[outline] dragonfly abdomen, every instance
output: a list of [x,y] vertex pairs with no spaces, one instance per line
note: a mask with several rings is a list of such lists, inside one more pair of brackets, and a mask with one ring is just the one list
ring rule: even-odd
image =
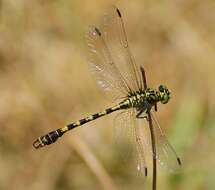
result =
[[38,138],[33,144],[35,148],[39,148],[45,146],[45,145],[49,145],[53,143],[66,132],[77,127],[85,124],[96,119],[109,114],[113,112],[121,109],[125,109],[129,107],[130,102],[127,100],[126,100],[121,103],[113,107],[105,109],[104,111],[93,114],[83,119],[77,121],[73,123],[69,124],[62,128],[60,128],[45,135]]
[[67,131],[79,126],[80,126],[86,123],[94,120],[101,117],[111,113],[120,109],[122,109],[122,107],[119,103],[119,105],[109,108],[108,108],[101,112],[95,113],[97,114],[93,114],[85,118],[73,123],[68,125],[63,128],[62,127],[62,131]]

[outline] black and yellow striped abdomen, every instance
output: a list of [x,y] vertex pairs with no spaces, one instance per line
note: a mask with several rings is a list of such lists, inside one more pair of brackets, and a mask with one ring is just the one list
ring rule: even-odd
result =
[[77,121],[73,123],[69,124],[64,127],[51,132],[45,135],[38,138],[33,144],[34,147],[37,148],[43,147],[43,146],[52,144],[53,143],[66,132],[73,129],[77,127],[85,124],[96,119],[111,113],[118,110],[123,109],[129,108],[130,104],[130,100],[126,100],[113,107],[105,109],[104,111],[93,114],[83,119]]
[[128,105],[124,103],[125,104],[120,104],[116,106],[109,108],[105,109],[104,111],[96,113],[97,114],[93,114],[85,118],[73,123],[68,125],[63,128],[60,129],[62,130],[60,131],[65,132],[72,129],[82,125],[89,122],[101,117],[111,113],[118,110],[123,109],[123,107],[128,106]]

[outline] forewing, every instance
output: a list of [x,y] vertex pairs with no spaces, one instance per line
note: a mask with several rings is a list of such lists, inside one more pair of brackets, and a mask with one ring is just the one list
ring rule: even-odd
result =
[[87,40],[87,44],[89,48],[89,61],[88,61],[91,71],[95,74],[94,76],[96,77],[98,85],[107,92],[111,95],[111,98],[123,97],[127,96],[129,90],[128,86],[125,81],[122,77],[118,69],[115,64],[111,54],[108,46],[105,41],[103,34],[98,28],[94,27],[90,27],[88,32],[87,33],[86,38]]
[[124,79],[125,79],[127,84],[128,84],[132,91],[136,91],[140,89],[142,87],[141,82],[141,78],[140,67],[135,61],[130,51],[124,23],[121,12],[120,13],[119,9],[114,6],[112,7],[111,7],[109,11],[104,18],[102,29],[104,33],[105,39],[108,45],[111,52],[110,52],[116,65]]

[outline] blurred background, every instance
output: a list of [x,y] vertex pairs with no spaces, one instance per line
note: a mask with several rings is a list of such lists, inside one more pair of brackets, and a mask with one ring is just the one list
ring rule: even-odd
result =
[[159,167],[158,172],[158,190],[180,190],[184,189],[195,190],[215,190],[214,174],[215,164],[215,97],[215,0],[174,0],[170,1],[138,0],[131,1],[125,0],[118,2],[113,0],[109,1],[59,0],[39,0],[35,1],[23,0],[0,0],[0,6],[0,161],[0,189],[9,190],[67,190],[71,189],[78,190],[86,189],[125,190],[151,189],[151,170],[148,178],[137,175],[136,167],[131,159],[123,160],[121,153],[127,149],[127,145],[115,146],[113,130],[113,120],[116,113],[97,120],[77,129],[66,135],[53,145],[39,150],[33,149],[32,142],[38,137],[52,130],[113,105],[97,86],[88,68],[87,61],[87,48],[85,40],[85,34],[89,25],[99,24],[108,7],[114,4],[119,7],[123,15],[132,53],[134,54],[136,61],[145,66],[150,86],[155,87],[162,83],[168,85],[172,92],[172,100],[166,105],[159,105],[159,120],[169,139],[182,159],[183,165],[180,171],[172,174]]

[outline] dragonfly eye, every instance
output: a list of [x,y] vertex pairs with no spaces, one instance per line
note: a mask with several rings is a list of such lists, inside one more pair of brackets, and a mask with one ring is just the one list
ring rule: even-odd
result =
[[160,85],[159,87],[159,91],[162,92],[164,92],[166,88],[165,87],[164,85]]
[[170,93],[166,86],[162,85],[159,86],[160,97],[161,103],[165,104],[169,101],[170,97]]

